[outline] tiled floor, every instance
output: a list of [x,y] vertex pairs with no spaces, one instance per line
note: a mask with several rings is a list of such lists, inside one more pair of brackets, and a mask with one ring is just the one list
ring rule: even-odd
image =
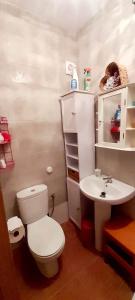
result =
[[68,222],[63,225],[66,238],[66,243],[64,251],[60,260],[60,266],[61,264],[60,272],[54,279],[48,280],[43,277],[38,271],[34,262],[25,245],[23,251],[14,250],[14,257],[17,271],[19,288],[23,299],[28,300],[131,300],[133,294],[127,284],[109,265],[105,263],[103,259],[95,253],[83,247],[80,241],[78,232],[76,228],[72,223]]

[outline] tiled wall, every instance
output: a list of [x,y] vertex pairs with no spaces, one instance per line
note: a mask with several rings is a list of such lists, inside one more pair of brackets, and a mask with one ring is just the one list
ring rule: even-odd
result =
[[[49,194],[56,193],[56,205],[66,200],[65,166],[64,155],[64,150],[61,125],[61,120],[59,98],[62,92],[69,88],[69,79],[65,74],[65,60],[76,61],[76,43],[70,38],[65,36],[63,32],[48,26],[42,23],[11,5],[7,5],[1,2],[0,5],[0,99],[0,114],[8,117],[10,129],[12,137],[12,146],[15,163],[15,167],[11,170],[5,170],[0,173],[0,178],[4,199],[7,219],[16,213],[16,207],[15,196],[17,191],[35,184],[46,183],[49,189]],[[46,166],[52,166],[54,170],[52,175],[47,175],[46,170]]]
[[[92,86],[93,90],[98,91],[98,84],[104,73],[105,67],[110,61],[116,61],[126,66],[127,68],[130,82],[135,82],[135,40],[134,36],[135,22],[135,7],[132,3],[132,1],[124,0],[124,2],[120,0],[114,0],[112,1],[106,0],[106,5],[104,9],[100,11],[78,35],[78,61],[80,68],[80,84],[82,85],[83,66],[92,66]],[[98,149],[97,152],[97,167],[101,168],[103,172],[134,186],[135,186],[135,153],[130,153],[121,151]],[[130,215],[132,215],[135,219],[135,201],[130,201],[129,203],[123,206],[125,211]]]
[[[129,0],[122,1],[120,0],[104,0],[106,4],[105,8],[92,18],[89,24],[78,34],[78,44],[69,37],[65,36],[64,32],[55,29],[46,24],[41,23],[30,15],[23,12],[11,5],[0,2],[0,103],[0,115],[6,115],[9,120],[10,128],[13,140],[12,144],[15,163],[13,170],[7,171],[3,171],[0,176],[0,180],[3,192],[7,218],[11,216],[16,212],[15,203],[15,195],[18,190],[36,184],[44,182],[48,185],[49,193],[56,192],[56,205],[66,200],[65,172],[64,151],[61,127],[59,96],[64,90],[69,88],[69,79],[65,74],[65,60],[70,60],[76,62],[76,56],[78,50],[78,62],[80,77],[80,87],[83,87],[83,70],[84,66],[92,66],[92,89],[97,91],[98,83],[104,72],[105,66],[114,59],[127,67],[130,81],[134,81],[135,59],[135,46],[134,39],[135,17],[135,8]],[[102,168],[104,173],[109,174],[130,184],[135,185],[135,154],[108,150],[99,149],[97,152],[97,166]],[[135,202],[133,201],[124,208],[135,217]],[[55,169],[52,175],[46,175],[46,168],[49,164]]]

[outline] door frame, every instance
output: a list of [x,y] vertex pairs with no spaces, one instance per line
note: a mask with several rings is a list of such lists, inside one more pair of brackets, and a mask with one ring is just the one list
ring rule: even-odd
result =
[[19,300],[21,299],[19,291],[17,284],[17,278],[13,259],[12,254],[11,248],[10,246],[8,233],[6,219],[4,207],[3,198],[1,188],[0,189],[0,295],[2,299],[3,300]]

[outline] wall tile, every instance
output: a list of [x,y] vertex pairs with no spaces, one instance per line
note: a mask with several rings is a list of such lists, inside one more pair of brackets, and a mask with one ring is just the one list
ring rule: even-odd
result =
[[[0,174],[0,178],[4,199],[6,213],[7,219],[17,213],[16,202],[16,192],[24,188],[37,184],[44,183],[48,185],[49,195],[55,192],[56,196],[55,206],[67,200],[66,192],[64,147],[61,124],[61,116],[59,98],[64,91],[69,88],[69,78],[65,74],[65,61],[68,60],[76,62],[76,42],[72,39],[65,36],[63,32],[51,27],[46,24],[40,22],[28,14],[25,14],[12,5],[1,3],[0,21],[1,25],[0,30],[1,39],[0,50],[1,61],[0,62],[0,85],[1,89],[0,96],[0,114],[8,117],[10,130],[12,138],[12,146],[15,163],[15,167],[11,170],[6,170]],[[54,171],[51,176],[46,173],[46,167],[51,165]]]

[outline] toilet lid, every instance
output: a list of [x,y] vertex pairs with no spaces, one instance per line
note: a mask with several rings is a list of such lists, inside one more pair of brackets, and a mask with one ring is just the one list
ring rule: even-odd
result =
[[47,216],[46,216],[33,223],[27,225],[28,235],[28,243],[29,247],[32,251],[34,253],[37,255],[46,257],[52,255],[57,252],[64,246],[65,242],[65,238],[64,233],[60,225],[53,219]]

